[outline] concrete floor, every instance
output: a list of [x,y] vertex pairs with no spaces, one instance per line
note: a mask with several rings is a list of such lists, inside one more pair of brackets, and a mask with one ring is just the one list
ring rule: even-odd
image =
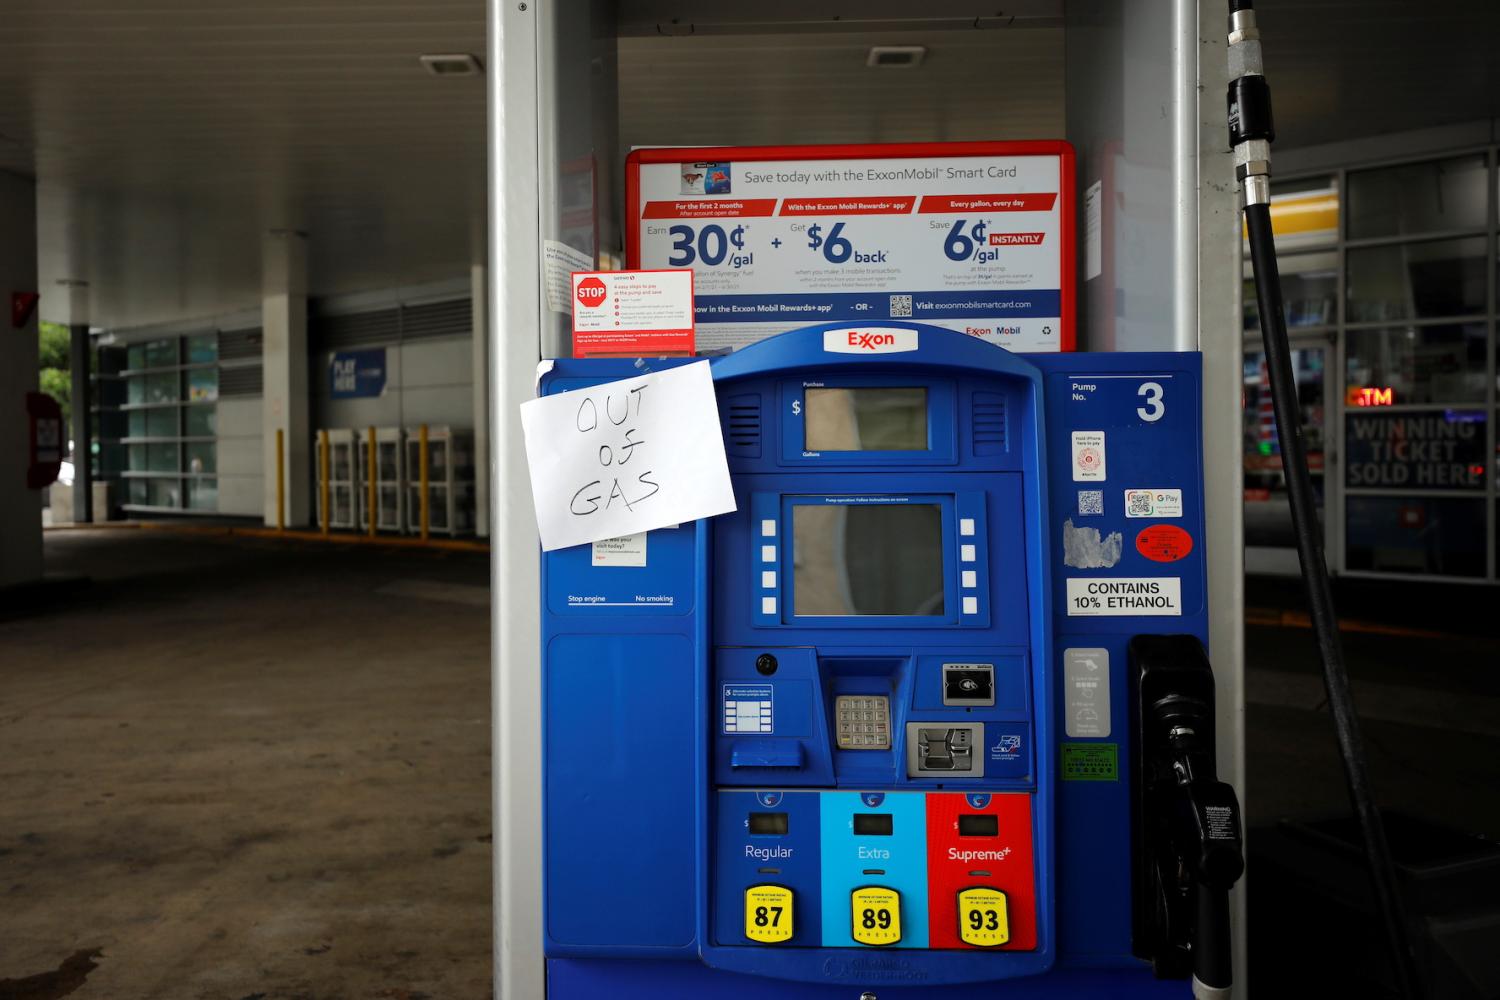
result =
[[[145,531],[50,531],[47,538],[48,571],[93,579],[39,609],[0,611],[0,1000],[131,998],[464,1000],[490,997],[490,809],[487,561],[481,555],[360,548]],[[1500,835],[1500,764],[1491,749],[1500,731],[1499,625],[1476,588],[1442,595],[1424,590],[1343,592],[1340,613],[1375,628],[1349,631],[1346,642],[1379,800],[1466,831]],[[1251,587],[1252,623],[1247,629],[1247,811],[1253,826],[1348,813],[1310,632],[1280,611],[1301,606],[1295,583]],[[1275,933],[1275,915],[1309,905],[1296,889],[1256,880],[1256,835],[1251,833],[1250,899],[1269,931],[1250,951],[1256,990],[1296,987],[1298,970]]]
[[413,553],[115,530],[47,534],[48,572],[89,574],[94,582],[50,610],[0,625],[0,998],[211,998],[217,1000],[482,998],[490,996],[490,775],[487,562],[483,555]]

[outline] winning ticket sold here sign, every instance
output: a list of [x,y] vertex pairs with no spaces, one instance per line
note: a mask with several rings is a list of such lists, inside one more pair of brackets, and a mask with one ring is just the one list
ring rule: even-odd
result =
[[916,321],[946,327],[1022,353],[1074,349],[1074,152],[1064,141],[853,146],[636,149],[627,159],[627,262],[630,267],[691,269],[695,276],[696,342],[699,350],[736,349],[786,330],[824,322]]

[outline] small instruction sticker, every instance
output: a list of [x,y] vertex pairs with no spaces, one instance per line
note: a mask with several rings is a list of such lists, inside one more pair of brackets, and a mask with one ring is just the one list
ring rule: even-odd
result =
[[1071,436],[1072,459],[1073,465],[1073,481],[1103,481],[1106,477],[1105,433],[1101,431],[1072,431]]
[[1180,578],[1070,578],[1066,581],[1067,615],[1082,617],[1117,616],[1181,616]]
[[1138,552],[1146,558],[1156,562],[1164,563],[1177,561],[1187,556],[1193,550],[1193,538],[1187,531],[1175,525],[1158,524],[1145,527],[1136,536],[1135,545]]
[[772,734],[774,730],[773,689],[771,685],[723,685],[723,733],[728,734]]
[[1068,737],[1106,738],[1111,734],[1109,650],[1101,647],[1086,648],[1068,648],[1063,651],[1064,685],[1066,701],[1065,732]]
[[633,534],[598,540],[592,543],[592,567],[645,567],[647,563],[647,532]]
[[1178,489],[1129,489],[1124,492],[1126,518],[1174,518],[1181,517],[1183,512],[1182,491]]
[[1102,274],[1102,181],[1097,180],[1085,190],[1085,281],[1092,280]]
[[1118,745],[1114,743],[1066,743],[1061,744],[1062,781],[1118,781]]

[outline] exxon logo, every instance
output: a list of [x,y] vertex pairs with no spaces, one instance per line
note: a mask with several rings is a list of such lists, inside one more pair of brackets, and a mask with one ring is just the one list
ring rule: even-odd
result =
[[862,327],[830,330],[824,332],[824,352],[850,354],[898,353],[918,350],[918,331],[898,328]]

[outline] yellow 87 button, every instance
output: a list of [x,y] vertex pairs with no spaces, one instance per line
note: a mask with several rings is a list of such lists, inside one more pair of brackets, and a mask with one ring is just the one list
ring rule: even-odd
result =
[[745,892],[745,936],[750,940],[762,943],[777,943],[789,940],[793,935],[793,899],[791,890],[781,886],[764,884],[748,887]]
[[901,938],[899,891],[890,888],[877,886],[869,886],[855,889],[852,894],[852,937],[858,943],[875,946],[890,945],[899,942]]

